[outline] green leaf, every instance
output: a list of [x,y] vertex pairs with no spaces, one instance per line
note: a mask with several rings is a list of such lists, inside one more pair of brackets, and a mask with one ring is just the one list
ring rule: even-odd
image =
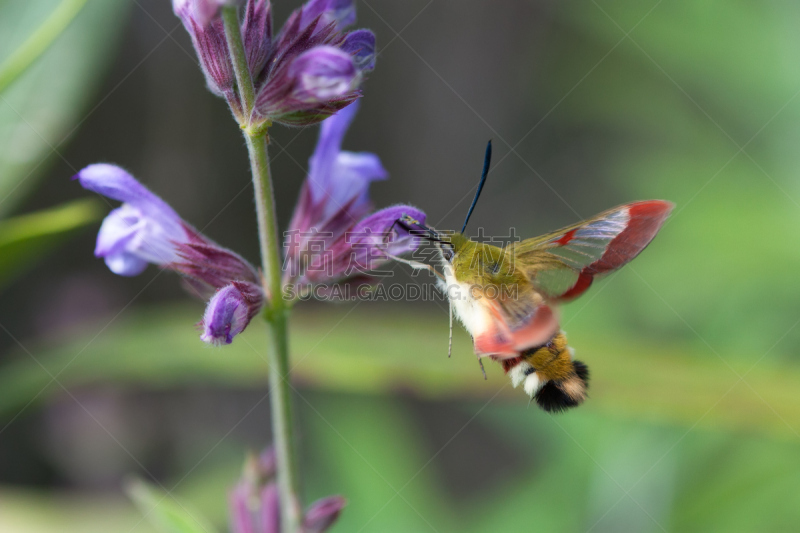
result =
[[114,491],[78,491],[24,488],[18,485],[0,485],[0,498],[3,503],[3,510],[0,514],[0,531],[19,533],[43,533],[66,532],[95,533],[154,533],[158,531],[144,521],[140,512],[125,498]]
[[53,208],[0,221],[0,289],[10,282],[13,278],[76,230],[99,219],[102,215],[102,210],[98,202],[93,200],[79,200]]
[[85,5],[87,0],[62,0],[58,7],[54,10],[38,29],[32,33],[26,41],[0,65],[0,93],[39,58],[52,44],[57,37],[66,29]]
[[34,63],[25,69],[31,54],[19,61],[14,56],[44,24],[50,38],[58,26],[48,21],[58,9],[58,0],[42,0],[34,2],[0,2],[0,58],[11,63],[12,71],[24,71],[18,76],[12,72],[6,75],[15,79],[0,96],[0,217],[8,213],[35,185],[35,177],[45,169],[44,163],[62,147],[64,143],[86,116],[86,108],[93,98],[93,90],[116,48],[129,3],[121,0],[89,2]]
[[190,510],[171,495],[155,488],[141,480],[136,480],[129,483],[126,488],[127,492],[151,524],[164,533],[212,533],[216,530],[209,524],[205,518]]

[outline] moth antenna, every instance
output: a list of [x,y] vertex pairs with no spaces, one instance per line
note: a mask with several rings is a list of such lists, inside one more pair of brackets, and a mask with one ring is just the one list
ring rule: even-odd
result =
[[453,310],[452,303],[448,298],[449,308],[449,339],[448,354],[448,358],[450,358],[452,354],[453,327]]
[[464,233],[465,229],[477,202],[480,196],[488,174],[492,152],[492,143],[490,139],[487,145],[486,149],[483,169],[480,181],[474,198],[468,212],[462,228],[461,233]]

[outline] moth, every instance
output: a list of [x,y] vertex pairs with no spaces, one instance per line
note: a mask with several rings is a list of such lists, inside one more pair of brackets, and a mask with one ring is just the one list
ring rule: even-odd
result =
[[586,220],[551,233],[509,244],[503,247],[472,241],[464,232],[485,183],[491,158],[491,141],[487,146],[483,170],[476,194],[460,233],[441,232],[405,216],[396,223],[430,241],[438,251],[441,272],[426,263],[395,258],[414,267],[431,270],[437,277],[437,285],[447,295],[450,305],[450,353],[452,349],[452,332],[453,316],[457,317],[472,337],[477,358],[487,357],[500,363],[515,387],[522,386],[526,394],[547,412],[558,412],[579,405],[586,399],[589,376],[588,366],[574,358],[574,353],[559,325],[558,307],[579,297],[587,291],[595,280],[620,268],[636,257],[653,240],[674,207],[671,202],[660,200],[639,201],[615,207]]

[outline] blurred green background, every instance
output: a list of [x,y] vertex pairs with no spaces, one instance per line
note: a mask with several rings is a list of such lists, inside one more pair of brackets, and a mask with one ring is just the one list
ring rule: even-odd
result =
[[[786,2],[486,1],[358,1],[359,25],[376,31],[381,55],[344,148],[377,152],[393,177],[372,187],[377,206],[408,201],[425,210],[436,228],[457,228],[466,212],[489,137],[495,146],[494,170],[470,224],[490,235],[545,233],[623,202],[652,198],[672,199],[678,207],[652,246],[638,259],[562,311],[570,343],[592,371],[591,397],[580,409],[555,417],[535,409],[494,364],[483,381],[465,332],[458,330],[452,359],[446,357],[447,315],[441,302],[364,302],[351,305],[300,304],[293,318],[294,397],[307,500],[341,492],[350,503],[334,531],[375,532],[595,531],[795,531],[800,529],[800,289],[794,273],[800,261],[800,97],[800,5]],[[176,276],[151,268],[137,278],[114,277],[92,254],[96,229],[109,206],[68,179],[86,164],[105,160],[125,166],[210,237],[256,260],[255,220],[244,144],[222,101],[207,93],[188,38],[166,0],[3,1],[0,6],[0,532],[155,532],[121,490],[128,476],[138,476],[171,493],[163,501],[202,511],[221,532],[226,528],[226,492],[237,478],[246,449],[260,449],[270,440],[264,333],[256,322],[229,347],[214,349],[202,345],[194,328],[204,306],[182,292]],[[271,133],[280,222],[288,222],[318,130],[275,128]],[[10,58],[59,6],[65,31],[51,24],[52,45],[19,76],[8,77]],[[275,1],[276,27],[299,2]],[[398,282],[428,282],[396,270]]]

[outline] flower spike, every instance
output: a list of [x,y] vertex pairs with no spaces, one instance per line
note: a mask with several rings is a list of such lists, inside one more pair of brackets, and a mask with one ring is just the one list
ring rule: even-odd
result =
[[294,12],[274,40],[272,29],[271,6],[269,0],[247,0],[241,25],[242,38],[250,74],[256,93],[254,109],[244,110],[235,89],[236,80],[223,24],[219,12],[220,6],[237,4],[234,0],[173,0],[173,9],[183,22],[192,39],[210,90],[226,98],[240,121],[251,120],[253,125],[276,122],[292,126],[302,126],[319,122],[355,101],[360,95],[359,87],[366,72],[374,68],[375,38],[370,30],[359,30],[349,33],[343,32],[344,27],[355,22],[355,6],[353,0],[311,0]]

